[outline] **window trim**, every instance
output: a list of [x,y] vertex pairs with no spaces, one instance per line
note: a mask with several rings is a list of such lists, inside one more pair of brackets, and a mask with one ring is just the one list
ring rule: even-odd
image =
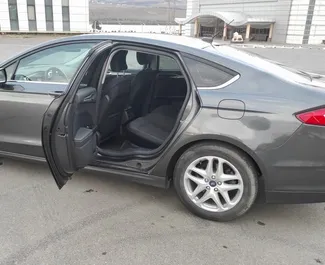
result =
[[8,80],[8,82],[17,83],[28,83],[43,84],[57,84],[66,85],[70,83],[60,82],[49,82],[37,81],[21,80]]
[[238,74],[226,82],[218,86],[210,87],[206,87],[200,86],[196,88],[199,90],[215,90],[220,89],[226,87],[231,84],[238,80],[240,77],[240,75]]
[[241,76],[238,72],[234,70],[222,65],[209,60],[186,53],[181,53],[181,55],[185,58],[186,58],[197,61],[197,62],[205,64],[224,72],[231,72],[233,76],[231,79],[224,83],[217,86],[196,86],[194,79],[192,76],[190,71],[185,61],[184,62],[185,67],[197,89],[200,90],[215,90],[223,88],[237,81]]

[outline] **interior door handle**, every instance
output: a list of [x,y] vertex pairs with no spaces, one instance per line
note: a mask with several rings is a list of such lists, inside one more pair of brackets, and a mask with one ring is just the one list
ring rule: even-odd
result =
[[62,91],[52,91],[47,94],[56,98],[64,94],[64,92]]
[[95,100],[96,94],[92,94],[90,95],[89,95],[83,99],[83,102],[94,102]]

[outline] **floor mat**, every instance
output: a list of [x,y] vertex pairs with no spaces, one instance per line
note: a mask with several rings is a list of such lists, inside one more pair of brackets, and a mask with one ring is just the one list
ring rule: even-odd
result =
[[120,151],[128,149],[145,149],[143,148],[138,146],[125,139],[124,137],[118,136],[119,137],[114,137],[104,143],[101,144],[100,147],[102,149],[110,150],[115,151]]

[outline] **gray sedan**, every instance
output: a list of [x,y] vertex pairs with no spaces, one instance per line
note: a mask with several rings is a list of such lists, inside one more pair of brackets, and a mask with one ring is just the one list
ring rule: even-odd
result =
[[211,44],[205,41],[187,37],[150,34],[89,34],[59,39],[42,44],[12,58],[0,65],[0,156],[47,162],[57,185],[61,189],[76,171],[85,168],[146,184],[167,188],[173,183],[181,201],[191,211],[200,217],[217,221],[227,221],[237,218],[249,210],[254,202],[281,203],[325,202],[324,154],[325,122],[325,84],[319,76],[314,76],[227,46]]

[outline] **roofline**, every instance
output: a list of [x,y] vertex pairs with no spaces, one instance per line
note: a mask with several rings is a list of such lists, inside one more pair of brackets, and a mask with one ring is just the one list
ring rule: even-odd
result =
[[175,35],[152,33],[88,33],[84,34],[66,37],[50,40],[28,48],[18,53],[13,56],[6,59],[0,63],[1,66],[7,65],[10,62],[18,58],[22,55],[31,51],[35,49],[39,49],[50,45],[62,43],[67,42],[89,40],[98,41],[117,41],[133,43],[146,44],[156,46],[163,48],[171,49],[181,51],[189,51],[193,49],[203,49],[211,44],[209,44],[199,39],[190,37]]

